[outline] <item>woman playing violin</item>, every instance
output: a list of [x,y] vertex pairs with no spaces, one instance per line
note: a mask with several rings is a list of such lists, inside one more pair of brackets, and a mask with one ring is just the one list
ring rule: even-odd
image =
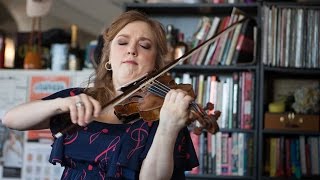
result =
[[[58,133],[65,124],[76,124],[80,127],[75,130],[70,131],[55,139],[52,145],[52,149],[49,161],[54,164],[59,163],[65,168],[61,179],[151,179],[185,179],[184,171],[190,170],[198,165],[196,154],[186,125],[188,121],[190,111],[188,107],[193,98],[182,90],[170,90],[166,95],[159,114],[159,121],[147,122],[142,119],[129,119],[128,123],[124,123],[114,114],[114,107],[110,106],[104,107],[108,102],[122,93],[119,88],[128,83],[164,66],[164,58],[167,52],[165,32],[161,24],[136,11],[128,11],[119,16],[103,34],[104,44],[102,51],[102,55],[93,80],[93,86],[84,89],[80,88],[73,88],[60,91],[42,99],[22,104],[9,110],[3,119],[4,125],[10,128],[20,130],[42,129],[49,128],[53,134]],[[68,113],[69,120],[61,115]]]

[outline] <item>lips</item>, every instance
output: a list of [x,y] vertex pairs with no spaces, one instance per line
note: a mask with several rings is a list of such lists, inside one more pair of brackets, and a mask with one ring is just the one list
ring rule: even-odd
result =
[[138,65],[138,63],[136,61],[132,60],[125,60],[127,61],[123,61],[123,63],[133,64],[134,65]]

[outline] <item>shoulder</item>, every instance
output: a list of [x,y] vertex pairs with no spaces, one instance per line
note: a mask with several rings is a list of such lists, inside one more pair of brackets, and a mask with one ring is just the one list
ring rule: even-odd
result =
[[84,88],[67,88],[69,89],[65,89],[52,94],[41,99],[43,100],[47,100],[51,99],[60,98],[72,96],[74,96],[84,92]]

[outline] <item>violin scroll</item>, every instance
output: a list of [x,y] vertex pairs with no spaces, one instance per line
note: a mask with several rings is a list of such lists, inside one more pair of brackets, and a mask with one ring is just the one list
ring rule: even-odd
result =
[[[201,115],[197,114],[197,117],[193,119],[190,120],[193,121],[198,121],[200,125],[201,126],[198,126],[194,127],[193,132],[194,134],[199,135],[201,134],[204,129],[206,129],[209,133],[214,134],[218,132],[219,131],[219,127],[217,123],[218,118],[220,117],[221,113],[220,111],[214,111],[214,113],[209,114],[205,112],[202,114]],[[208,111],[208,110],[212,112],[214,108],[214,106],[211,102],[207,103],[206,107],[203,108],[203,111]]]

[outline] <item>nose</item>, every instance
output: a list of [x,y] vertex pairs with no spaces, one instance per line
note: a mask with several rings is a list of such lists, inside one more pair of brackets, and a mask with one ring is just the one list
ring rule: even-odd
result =
[[132,51],[128,51],[128,54],[130,54],[135,57],[137,56],[137,53]]
[[137,56],[137,54],[136,47],[133,45],[132,45],[128,48],[128,52],[127,52],[129,56],[130,54],[135,57]]

